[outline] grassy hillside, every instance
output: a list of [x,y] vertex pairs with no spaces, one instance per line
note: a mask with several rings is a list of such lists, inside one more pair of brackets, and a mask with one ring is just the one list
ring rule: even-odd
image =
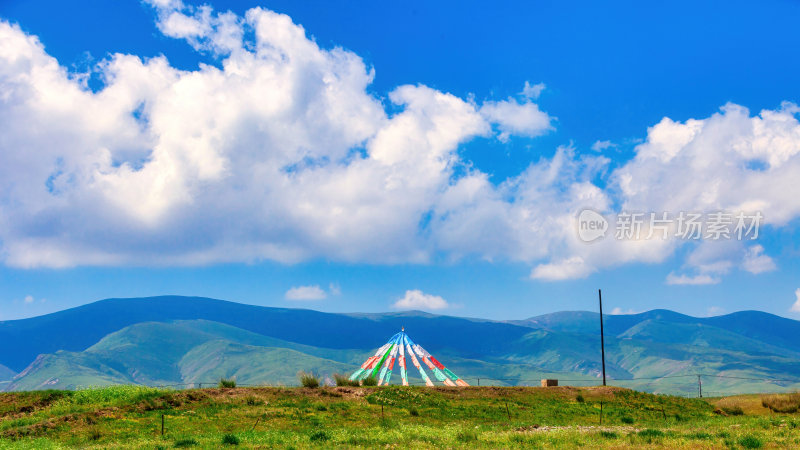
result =
[[238,446],[244,448],[283,447],[306,448],[361,447],[446,448],[619,448],[623,447],[712,448],[758,448],[764,446],[790,448],[800,446],[800,417],[796,414],[772,412],[756,405],[760,399],[748,397],[704,400],[646,394],[617,388],[378,388],[262,388],[200,389],[176,391],[128,386],[119,386],[97,390],[29,392],[0,394],[0,446],[11,448],[154,448]]
[[[58,352],[41,356],[8,386],[8,390],[62,389],[123,384],[165,385],[213,380],[223,377],[235,377],[242,383],[294,383],[299,369],[316,370],[323,375],[351,369],[354,364],[346,364],[362,352],[321,349],[287,342],[253,333],[223,324],[200,320],[169,323],[147,322],[128,327],[107,336],[83,352]],[[324,357],[342,358],[341,363]]]

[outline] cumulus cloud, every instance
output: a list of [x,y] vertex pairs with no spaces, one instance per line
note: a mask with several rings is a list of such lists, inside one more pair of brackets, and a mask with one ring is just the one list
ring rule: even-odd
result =
[[691,276],[683,274],[681,275],[676,275],[673,273],[669,273],[666,279],[666,283],[670,285],[708,285],[720,283],[720,279],[707,274],[702,274]]
[[767,226],[782,227],[800,215],[800,197],[794,195],[796,174],[800,172],[800,109],[791,103],[753,115],[742,106],[728,105],[708,118],[677,121],[667,118],[652,126],[630,160],[610,169],[610,160],[595,152],[583,154],[572,146],[559,147],[552,157],[538,159],[519,173],[497,184],[458,152],[461,145],[480,136],[507,141],[513,136],[535,137],[552,130],[554,119],[533,102],[545,86],[526,84],[521,97],[477,102],[420,85],[399,86],[388,93],[386,106],[368,90],[376,72],[354,53],[341,48],[321,49],[291,17],[257,7],[242,15],[185,5],[177,0],[147,0],[156,10],[158,30],[214,57],[217,63],[186,72],[175,68],[163,57],[144,59],[116,53],[96,67],[105,83],[96,93],[46,53],[41,43],[15,25],[0,22],[0,260],[14,267],[67,267],[81,265],[189,265],[270,260],[290,263],[314,258],[363,263],[425,263],[436,257],[519,261],[532,265],[531,277],[540,280],[570,280],[625,263],[662,263],[679,248],[690,244],[686,265],[697,277],[670,275],[679,282],[715,280],[737,267],[756,273],[775,268],[765,250],[754,242],[707,246],[671,239],[602,239],[589,245],[577,238],[576,217],[586,207],[608,216],[620,211],[760,211]]
[[520,103],[512,99],[496,102],[490,101],[484,103],[480,110],[481,115],[491,122],[496,124],[501,132],[498,138],[502,141],[507,141],[511,135],[517,135],[531,137],[539,136],[552,129],[550,116],[539,109],[537,104],[528,101]]
[[29,304],[34,302],[35,300],[33,296],[29,295],[28,295],[23,299],[24,303]]
[[309,286],[305,286],[293,287],[285,293],[285,298],[288,300],[300,301],[317,300],[321,300],[327,298],[327,293],[317,285],[313,285]]
[[754,274],[775,270],[777,266],[774,262],[768,255],[764,254],[764,248],[760,245],[753,245],[746,250],[742,264],[743,269]]
[[800,313],[800,288],[798,288],[795,292],[796,299],[789,311],[793,312]]
[[448,308],[450,306],[446,300],[439,296],[424,293],[420,290],[407,290],[403,298],[400,299],[393,304],[393,308],[406,310],[411,309],[438,310]]
[[380,101],[366,91],[375,74],[357,55],[340,48],[322,50],[290,17],[256,7],[240,17],[214,13],[209,7],[189,8],[178,2],[157,2],[159,27],[165,34],[222,54],[219,67],[203,65],[196,71],[179,71],[161,57],[144,60],[132,55],[115,54],[99,66],[106,85],[96,93],[87,89],[46,53],[40,42],[9,23],[0,22],[0,88],[5,95],[0,99],[0,237],[5,264],[21,267],[65,267],[79,265],[181,265],[269,259],[288,263],[321,256],[339,261],[382,262],[426,262],[438,246],[418,226],[450,190],[459,164],[458,146],[474,137],[491,135],[493,126],[534,134],[548,118],[533,103],[497,102],[492,108],[529,115],[528,119],[481,113],[481,105],[423,86],[400,86],[388,94],[396,112],[388,115]]
[[564,260],[537,265],[531,272],[531,278],[551,281],[556,280],[583,278],[587,276],[595,270],[592,267],[586,264],[582,257],[576,256]]

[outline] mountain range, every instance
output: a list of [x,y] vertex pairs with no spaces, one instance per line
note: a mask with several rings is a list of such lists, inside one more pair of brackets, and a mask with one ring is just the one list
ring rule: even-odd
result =
[[[128,299],[109,299],[38,317],[0,322],[0,377],[0,390],[66,389],[122,383],[187,386],[215,382],[222,377],[235,377],[240,384],[295,384],[298,370],[310,371],[324,376],[351,372],[401,327],[416,341],[471,384],[533,385],[542,377],[557,378],[574,385],[598,385],[601,372],[598,313],[582,311],[553,313],[521,320],[498,321],[437,315],[417,311],[373,314],[339,314],[300,309],[262,307],[200,297],[166,296]],[[606,369],[610,384],[657,392],[691,395],[697,391],[696,374],[702,373],[703,389],[707,394],[795,390],[800,384],[800,322],[757,311],[744,311],[717,317],[695,318],[663,309],[638,314],[605,316]],[[410,370],[411,382],[421,382],[414,370]]]

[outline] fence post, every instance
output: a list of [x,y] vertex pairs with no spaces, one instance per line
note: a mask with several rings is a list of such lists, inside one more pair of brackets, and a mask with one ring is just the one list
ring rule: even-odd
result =
[[603,417],[603,403],[601,400],[600,405],[600,425],[602,425]]
[[165,416],[163,413],[161,416],[161,435],[163,436],[165,432]]

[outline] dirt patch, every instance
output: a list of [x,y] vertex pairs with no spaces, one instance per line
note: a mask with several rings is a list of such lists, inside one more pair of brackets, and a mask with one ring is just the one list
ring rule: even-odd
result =
[[516,428],[516,432],[527,433],[558,432],[559,431],[576,431],[585,433],[606,431],[606,432],[629,433],[637,433],[643,429],[627,426],[610,427],[596,426],[546,426],[532,425],[530,426]]

